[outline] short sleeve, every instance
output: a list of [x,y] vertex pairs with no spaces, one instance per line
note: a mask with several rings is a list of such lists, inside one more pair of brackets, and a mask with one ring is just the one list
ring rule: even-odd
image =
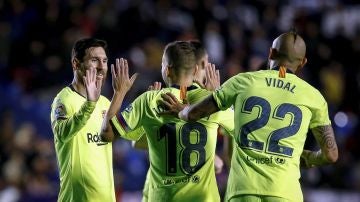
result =
[[322,100],[316,108],[312,109],[312,116],[310,124],[310,128],[314,128],[318,126],[330,125],[331,123],[328,112],[328,106],[324,98],[322,96]]
[[138,140],[145,132],[143,128],[141,127],[142,125],[144,111],[144,107],[143,107],[146,101],[145,96],[143,95],[139,97],[138,97],[134,102],[129,105],[120,113],[116,116],[111,119],[111,123],[113,127],[115,133],[126,139],[133,140]]
[[234,102],[236,98],[236,91],[237,93],[236,86],[236,78],[234,77],[232,77],[223,84],[220,88],[213,92],[213,97],[219,108],[222,110],[229,108]]

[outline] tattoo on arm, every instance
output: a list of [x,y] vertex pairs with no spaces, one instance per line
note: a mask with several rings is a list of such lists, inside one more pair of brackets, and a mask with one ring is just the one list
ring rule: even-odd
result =
[[335,139],[333,130],[330,124],[325,126],[320,126],[313,129],[312,131],[314,135],[321,147],[330,151],[337,150],[337,147]]
[[334,133],[332,128],[330,124],[326,126],[320,126],[312,129],[312,131],[314,135],[316,140],[320,146],[321,149],[318,151],[304,151],[302,155],[302,156],[307,162],[308,166],[312,167],[313,166],[323,165],[325,164],[337,162],[336,161],[338,157],[338,150],[336,142]]

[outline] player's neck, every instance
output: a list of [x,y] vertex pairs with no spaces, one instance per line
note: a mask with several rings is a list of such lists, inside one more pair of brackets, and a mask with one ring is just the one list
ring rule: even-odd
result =
[[270,62],[270,69],[275,69],[280,67],[281,66],[285,67],[289,70],[294,73],[295,71],[296,73],[296,69],[293,68],[291,64],[285,62],[281,62],[275,61],[274,62]]
[[85,86],[79,81],[75,78],[74,78],[71,84],[76,92],[80,94],[81,95],[86,98],[87,97],[86,90]]
[[192,85],[193,83],[193,81],[189,80],[190,81],[184,80],[178,80],[180,81],[173,82],[169,85],[172,86],[173,85],[182,86],[186,86],[187,87]]

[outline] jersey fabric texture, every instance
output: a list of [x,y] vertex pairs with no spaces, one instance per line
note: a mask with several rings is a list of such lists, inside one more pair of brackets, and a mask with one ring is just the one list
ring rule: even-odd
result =
[[299,181],[300,175],[299,163],[307,133],[309,128],[330,124],[327,103],[319,91],[294,74],[288,73],[279,77],[279,70],[262,70],[257,72],[241,73],[229,79],[213,95],[215,101],[220,109],[227,109],[234,104],[235,116],[235,129],[234,138],[235,142],[228,181],[226,197],[230,199],[238,195],[247,194],[275,196],[294,201],[304,201]]
[[[128,136],[124,134],[128,131],[143,127],[146,134],[149,148],[149,154],[150,162],[148,186],[148,201],[220,201],[214,170],[214,158],[217,139],[217,132],[219,125],[223,126],[229,132],[233,131],[234,125],[233,119],[234,115],[232,110],[222,111],[208,117],[201,119],[196,122],[185,122],[172,116],[161,116],[158,114],[164,110],[159,104],[162,94],[169,92],[173,93],[180,101],[180,91],[178,87],[171,87],[156,91],[148,91],[141,95],[121,113],[117,117],[119,123],[115,124],[123,137],[129,139],[136,140],[140,138],[139,136]],[[195,103],[199,101],[212,93],[195,85],[188,87],[186,95],[189,103]]]
[[143,190],[142,192],[143,194],[141,202],[148,202],[148,198],[149,186],[150,170],[151,169],[148,169],[145,181]]
[[109,100],[101,95],[97,102],[91,102],[76,92],[70,87],[66,87],[57,94],[52,104],[51,117],[52,128],[54,135],[54,140],[60,175],[60,189],[58,201],[93,202],[115,201],[114,183],[112,165],[112,144],[100,141],[99,135],[104,115],[110,104]]
[[230,199],[229,202],[292,202],[293,200],[286,199],[278,197],[262,195],[241,195]]

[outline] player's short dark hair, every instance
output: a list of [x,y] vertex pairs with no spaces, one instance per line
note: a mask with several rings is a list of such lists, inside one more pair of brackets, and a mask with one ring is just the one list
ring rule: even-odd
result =
[[82,62],[86,53],[86,50],[92,47],[100,47],[104,48],[105,52],[107,52],[107,43],[106,41],[94,38],[82,38],[84,39],[77,40],[74,44],[72,50],[72,59],[77,59],[81,62]]
[[166,45],[164,52],[164,54],[167,59],[168,63],[168,65],[172,68],[177,72],[185,70],[186,71],[193,69],[196,65],[195,53],[195,49],[193,45],[190,43],[186,41],[175,41]]
[[192,41],[188,41],[194,46],[195,50],[194,54],[195,53],[196,62],[199,63],[203,57],[207,54],[207,52],[205,48],[201,42],[197,40],[190,40]]

